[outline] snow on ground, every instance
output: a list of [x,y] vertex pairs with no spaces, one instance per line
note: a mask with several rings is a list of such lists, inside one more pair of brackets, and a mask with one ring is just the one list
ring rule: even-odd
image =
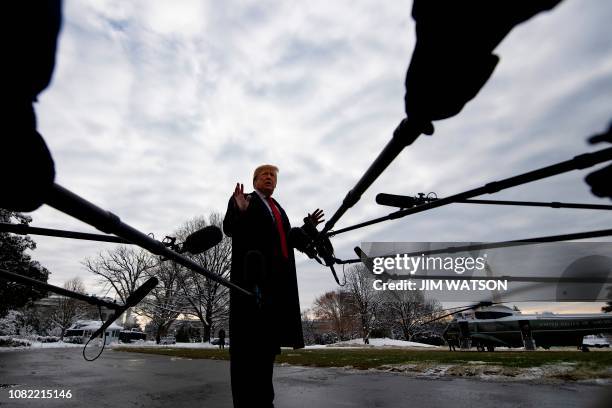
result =
[[[362,338],[352,340],[335,343],[327,345],[310,345],[305,347],[308,349],[335,348],[350,348],[373,347],[412,347],[435,348],[438,347],[426,344],[386,338],[370,338],[370,345],[365,345]],[[202,343],[178,343],[170,345],[159,345],[152,341],[147,341],[145,342],[136,342],[129,344],[120,344],[121,347],[150,347],[173,348],[201,348],[212,349],[219,347],[208,342]]]
[[[107,348],[120,347],[141,347],[164,348],[195,348],[214,349],[219,347],[208,342],[202,343],[178,343],[169,345],[157,344],[153,341],[137,341],[139,342],[127,343],[114,343],[106,346]],[[81,348],[85,345],[81,344],[68,343],[60,342],[44,343],[27,340],[32,344],[28,348],[27,346],[11,347],[0,347],[0,351],[26,350],[39,349],[64,348]],[[91,343],[89,347],[94,346]]]
[[425,362],[406,364],[393,364],[383,365],[373,370],[393,372],[412,377],[433,379],[438,378],[470,378],[488,381],[519,382],[529,382],[534,384],[555,383],[564,383],[570,381],[576,381],[595,384],[606,385],[612,384],[611,369],[588,371],[580,370],[576,371],[577,362],[553,362],[537,367],[511,367],[476,361],[470,361],[465,364],[440,364],[432,362]]
[[30,344],[30,346],[5,347],[0,347],[0,351],[26,350],[37,349],[62,348],[76,348],[83,347],[83,344],[65,343],[60,341],[58,342],[52,342],[46,343],[29,340],[27,340]]
[[[364,344],[362,338],[361,338],[325,345],[312,345],[306,346],[306,349],[345,348],[354,348],[391,347],[407,347],[430,348],[437,348],[437,346],[414,342],[384,338],[371,338],[369,345]],[[106,347],[142,347],[165,348],[184,348],[215,349],[219,347],[208,342],[200,343],[179,343],[167,345],[161,344],[156,344],[155,341],[138,341],[129,344],[119,343],[114,343]],[[35,349],[66,348],[82,348],[83,344],[66,343],[62,342],[43,343],[34,341],[29,341],[32,346],[26,347],[0,347],[0,351]]]
[[358,338],[350,340],[326,345],[318,345],[306,346],[307,349],[328,348],[343,348],[350,347],[348,348],[371,347],[410,347],[431,348],[435,348],[439,347],[427,344],[387,338],[369,338],[369,345],[363,343],[363,338]]

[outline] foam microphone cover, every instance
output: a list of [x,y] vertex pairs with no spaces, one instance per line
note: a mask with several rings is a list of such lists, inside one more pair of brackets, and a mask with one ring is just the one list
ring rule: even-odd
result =
[[127,310],[127,308],[136,306],[150,291],[156,287],[159,282],[156,277],[151,277],[142,285],[131,294],[126,300],[125,306]]
[[379,193],[376,197],[376,204],[400,208],[410,208],[414,207],[417,203],[415,198],[409,196],[393,195],[394,194]]
[[460,112],[466,103],[475,97],[490,77],[499,60],[492,52],[513,27],[529,19],[540,12],[554,8],[561,0],[524,1],[506,0],[492,1],[482,0],[414,0],[412,14],[416,24],[416,43],[406,78],[405,110],[408,118],[419,118],[423,121],[439,120],[453,116]]
[[368,256],[359,246],[354,247],[354,251],[358,257],[359,257],[366,268],[371,272],[373,271],[373,259]]
[[125,305],[118,309],[107,319],[105,323],[90,336],[90,340],[95,338],[100,335],[116,320],[130,307],[136,306],[150,291],[156,287],[158,283],[158,279],[155,277],[151,277],[142,285],[131,294],[126,300]]
[[223,234],[219,228],[215,226],[207,226],[189,235],[185,240],[182,247],[183,252],[188,252],[192,254],[198,254],[206,251],[221,242],[223,238]]

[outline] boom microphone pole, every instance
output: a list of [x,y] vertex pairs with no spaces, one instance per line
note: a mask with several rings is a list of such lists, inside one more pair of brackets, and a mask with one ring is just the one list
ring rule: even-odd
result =
[[2,269],[0,269],[0,279],[4,279],[10,281],[22,284],[36,287],[40,289],[52,292],[88,303],[100,307],[105,307],[115,311],[100,328],[90,336],[90,340],[98,336],[125,312],[128,308],[136,306],[158,283],[158,279],[154,277],[150,278],[127,298],[125,304],[121,305],[116,303],[112,303],[96,297],[87,295],[49,284]]
[[155,277],[151,277],[130,295],[126,300],[125,304],[119,306],[111,316],[107,319],[105,323],[90,336],[90,341],[101,334],[129,308],[135,306],[153,289],[157,286],[159,280]]
[[484,194],[492,194],[513,187],[557,175],[574,170],[584,169],[606,161],[612,160],[612,147],[598,151],[579,155],[571,159],[525,173],[501,180],[488,183],[483,186],[460,193],[392,213],[385,216],[348,227],[335,231],[328,232],[327,235],[331,237],[349,231],[378,223],[384,221],[401,218],[405,216],[428,210],[450,204],[459,201],[464,200]]
[[[29,235],[27,234],[86,240],[134,245],[134,243],[122,238],[111,235],[105,235],[63,230],[34,227],[24,224],[0,223],[0,232],[6,232],[24,235]],[[207,226],[189,235],[185,240],[182,245],[173,245],[176,238],[172,237],[170,242],[161,242],[167,246],[181,254],[187,252],[193,255],[204,252],[218,244],[222,240],[223,236],[221,230],[215,226]]]
[[[490,200],[469,199],[465,200],[457,200],[456,203],[469,204],[497,205],[516,206],[539,207],[544,207],[557,209],[561,208],[574,209],[607,210],[612,210],[612,205],[606,205],[579,203],[551,202],[522,201],[510,200]],[[381,193],[376,196],[376,204],[400,208],[409,208],[429,202],[438,200],[438,197],[425,197],[421,192],[418,197],[414,197]]]
[[[606,229],[604,230],[598,230],[575,233],[529,238],[506,241],[479,244],[460,246],[452,246],[435,250],[421,251],[405,254],[409,256],[432,255],[442,253],[450,253],[465,252],[485,249],[489,249],[527,245],[531,244],[546,243],[577,240],[591,238],[597,238],[607,236],[612,236],[612,229]],[[364,262],[363,260],[371,260],[357,245],[354,249],[359,259],[337,260],[338,264],[350,264]]]
[[412,16],[416,23],[416,42],[406,77],[405,109],[407,116],[394,131],[393,137],[355,186],[346,196],[338,209],[325,225],[321,233],[325,234],[332,230],[335,224],[346,211],[359,201],[360,197],[406,146],[412,144],[422,133],[430,135],[434,132],[432,121],[449,118],[459,113],[467,103],[475,97],[490,77],[500,58],[492,52],[513,27],[529,19],[540,12],[554,8],[560,0],[550,0],[542,2],[517,2],[504,4],[500,13],[500,6],[482,2],[447,2],[442,5],[424,0],[420,0],[413,3]]
[[188,258],[168,248],[162,243],[124,223],[114,214],[98,207],[59,185],[54,183],[45,203],[58,210],[74,217],[106,233],[112,233],[155,254],[174,261],[222,285],[236,290],[246,295],[253,296],[252,293],[225,279],[209,271]]
[[460,200],[456,203],[471,204],[496,205],[516,206],[537,207],[544,207],[556,209],[564,208],[569,209],[578,209],[601,210],[612,210],[612,205],[587,204],[583,203],[546,202],[523,201],[505,200],[485,200],[471,199],[469,200]]
[[37,287],[39,289],[56,293],[68,297],[83,301],[96,306],[104,307],[115,310],[118,310],[123,306],[116,303],[108,302],[94,296],[90,296],[60,287],[48,284],[47,283],[1,269],[0,270],[0,279],[16,282],[20,284]]
[[3,279],[34,287],[86,302],[95,306],[104,307],[114,310],[114,312],[100,328],[90,336],[90,340],[99,335],[125,312],[128,308],[136,306],[158,283],[158,279],[154,277],[149,278],[145,283],[135,290],[133,294],[129,296],[123,305],[106,301],[98,298],[94,296],[90,296],[63,288],[52,285],[2,269],[0,269],[0,279]]
[[22,235],[26,235],[30,234],[66,238],[86,240],[125,244],[132,244],[132,242],[122,238],[110,235],[106,235],[62,230],[34,227],[24,224],[0,223],[0,232],[7,232]]
[[432,123],[406,119],[402,120],[393,133],[393,137],[357,183],[348,193],[344,199],[340,207],[327,222],[320,234],[325,234],[333,228],[335,224],[345,212],[357,203],[360,199],[362,195],[369,187],[402,151],[407,146],[411,144],[423,133],[429,135],[433,134],[434,129]]

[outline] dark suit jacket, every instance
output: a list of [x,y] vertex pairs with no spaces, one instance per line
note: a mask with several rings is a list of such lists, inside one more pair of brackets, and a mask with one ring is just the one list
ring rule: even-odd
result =
[[[248,352],[254,349],[266,349],[274,353],[280,353],[280,346],[299,348],[304,347],[294,255],[289,245],[289,258],[285,259],[281,254],[280,237],[274,221],[266,205],[256,192],[252,192],[249,206],[245,212],[240,212],[235,203],[234,198],[230,198],[223,224],[224,233],[232,238],[232,264],[230,280],[240,286],[253,291],[252,277],[245,275],[245,257],[248,251],[257,250],[263,255],[265,275],[257,285],[262,293],[262,303],[259,307],[254,299],[234,291],[230,291],[230,323],[231,353]],[[281,214],[286,238],[289,237],[290,224],[286,214],[280,205],[274,200]]]

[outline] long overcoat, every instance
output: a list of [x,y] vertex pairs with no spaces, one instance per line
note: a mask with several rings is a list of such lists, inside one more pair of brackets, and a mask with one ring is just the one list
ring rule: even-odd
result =
[[[230,278],[232,282],[248,290],[259,290],[261,294],[261,302],[257,303],[255,299],[234,290],[230,290],[230,318],[229,323],[230,353],[235,353],[268,350],[278,355],[281,346],[297,348],[304,347],[294,253],[288,241],[289,256],[286,260],[282,255],[279,234],[274,219],[266,205],[256,192],[250,195],[250,202],[246,211],[240,212],[234,199],[230,198],[223,224],[224,233],[232,238],[232,264]],[[257,278],[249,275],[249,268],[245,266],[246,253],[250,251],[258,251],[263,255],[264,271],[263,277]],[[289,237],[290,224],[286,213],[278,203],[274,201],[281,215],[286,238]]]

